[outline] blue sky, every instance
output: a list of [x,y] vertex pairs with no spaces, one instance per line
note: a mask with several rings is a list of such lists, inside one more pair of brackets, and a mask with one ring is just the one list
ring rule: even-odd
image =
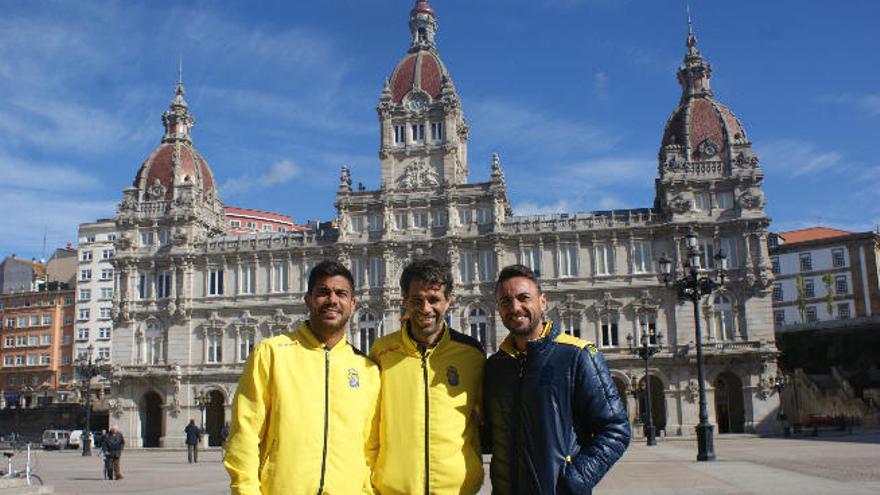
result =
[[[224,203],[291,214],[298,221],[332,218],[340,165],[349,165],[354,181],[377,188],[379,175],[377,101],[383,82],[408,48],[410,0],[326,0],[319,2],[148,1],[138,2],[1,2],[0,35],[0,230],[0,255],[40,256],[45,232],[49,250],[75,240],[77,223],[112,216],[121,193],[162,137],[161,115],[173,95],[179,55],[183,58],[187,98],[196,120],[193,143],[212,166]],[[652,205],[657,151],[664,126],[681,93],[674,74],[684,55],[685,0],[434,0],[439,22],[438,47],[460,93],[470,128],[470,181],[487,181],[493,150],[501,155],[515,212],[526,213],[645,207]],[[791,0],[691,1],[699,47],[712,66],[714,95],[740,117],[761,159],[774,231],[819,224],[855,230],[872,230],[880,220],[880,163],[876,149],[880,126],[880,37],[875,32],[880,6],[876,1],[808,2]]]

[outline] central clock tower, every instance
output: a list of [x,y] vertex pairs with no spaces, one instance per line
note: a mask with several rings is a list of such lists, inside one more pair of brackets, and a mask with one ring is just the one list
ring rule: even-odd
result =
[[411,46],[385,83],[377,109],[380,121],[381,187],[387,190],[466,184],[468,175],[467,150],[468,128],[461,109],[460,100],[451,78],[437,51],[434,39],[438,27],[434,9],[425,1],[417,1],[410,14],[409,25],[412,36]]

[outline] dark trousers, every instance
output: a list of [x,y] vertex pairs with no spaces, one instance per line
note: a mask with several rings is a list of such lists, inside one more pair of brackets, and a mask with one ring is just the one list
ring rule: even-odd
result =
[[115,480],[122,479],[120,467],[120,457],[106,457],[105,462],[107,466],[107,475],[108,479]]
[[187,444],[188,460],[189,463],[198,462],[198,445]]

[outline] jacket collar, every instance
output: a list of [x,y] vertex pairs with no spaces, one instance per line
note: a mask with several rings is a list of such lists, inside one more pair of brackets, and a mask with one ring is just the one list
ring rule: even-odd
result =
[[[526,354],[535,354],[540,352],[550,343],[556,340],[560,333],[560,330],[557,324],[552,320],[546,322],[540,337],[534,340],[528,341],[526,345]],[[500,346],[500,350],[513,357],[517,357],[521,353],[516,347],[513,334],[508,334]]]
[[[309,321],[306,320],[301,323],[296,332],[298,339],[303,346],[311,350],[324,350],[324,344],[319,340],[310,327]],[[348,345],[346,335],[343,335],[343,338],[329,351],[332,353],[342,352]]]
[[[410,322],[406,320],[401,331],[402,344],[407,354],[421,356],[421,352],[419,350],[419,343],[410,336]],[[443,327],[441,330],[442,333],[435,346],[426,350],[426,354],[431,354],[436,348],[445,347],[446,343],[450,340],[450,333],[449,328],[445,321],[443,321]]]

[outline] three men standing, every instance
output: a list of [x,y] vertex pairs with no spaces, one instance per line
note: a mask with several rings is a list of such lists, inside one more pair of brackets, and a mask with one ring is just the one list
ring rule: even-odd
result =
[[558,325],[544,320],[547,303],[534,272],[521,264],[502,268],[496,286],[497,308],[504,325],[510,333],[486,365],[484,388],[486,392],[484,412],[487,432],[493,455],[490,470],[493,492],[506,494],[588,494],[626,450],[630,439],[630,429],[626,413],[605,361],[594,345],[561,332]]
[[295,331],[265,340],[256,347],[246,363],[234,400],[231,429],[224,462],[230,475],[232,495],[279,495],[327,493],[372,493],[370,477],[378,446],[378,426],[375,421],[380,389],[378,366],[345,340],[345,329],[356,304],[353,292],[353,277],[346,267],[335,261],[324,261],[315,266],[309,276],[305,304],[309,311],[309,319]]
[[403,328],[380,339],[373,345],[370,354],[380,367],[382,387],[379,455],[372,477],[374,488],[383,495],[402,494],[474,494],[482,486],[483,472],[479,440],[479,410],[481,402],[482,378],[485,356],[482,346],[474,339],[449,328],[445,320],[452,298],[452,276],[450,266],[432,259],[414,261],[404,269],[400,282],[405,308]]

